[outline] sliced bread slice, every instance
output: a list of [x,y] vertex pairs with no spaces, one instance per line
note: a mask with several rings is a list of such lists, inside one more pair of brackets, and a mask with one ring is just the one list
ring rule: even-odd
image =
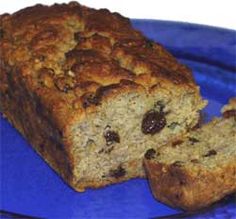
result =
[[209,205],[219,200],[228,194],[236,192],[236,108],[235,99],[231,99],[230,103],[222,108],[223,118],[216,118],[212,121],[198,129],[191,132],[187,136],[182,139],[177,140],[156,150],[150,149],[146,152],[144,162],[145,167],[152,191],[155,198],[174,207],[178,207],[183,209],[192,211]]

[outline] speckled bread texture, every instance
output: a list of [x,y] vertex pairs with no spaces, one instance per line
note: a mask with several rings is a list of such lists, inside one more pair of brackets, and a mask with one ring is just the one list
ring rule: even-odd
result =
[[7,14],[1,15],[1,85],[1,111],[6,117],[28,140],[36,151],[76,190],[81,191],[88,187],[99,187],[137,177],[145,177],[142,165],[142,158],[147,148],[161,145],[192,128],[197,123],[199,116],[199,111],[205,106],[205,102],[201,99],[198,88],[195,84],[190,70],[180,63],[160,45],[147,39],[138,31],[132,28],[129,20],[116,13],[110,13],[107,9],[96,10],[82,6],[75,2],[67,4],[48,6],[39,5],[21,10],[11,15]]
[[207,206],[221,199],[227,195],[236,192],[236,106],[231,99],[229,106],[228,104],[222,109],[224,118],[216,118],[209,123],[194,131],[190,132],[184,139],[180,139],[160,148],[157,150],[151,149],[147,151],[144,162],[152,191],[154,196],[159,200],[174,207],[182,208],[186,210],[193,211]]

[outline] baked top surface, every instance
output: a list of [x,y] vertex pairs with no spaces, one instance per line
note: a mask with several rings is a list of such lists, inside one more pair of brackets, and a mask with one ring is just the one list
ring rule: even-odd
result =
[[[75,83],[73,87],[67,87],[68,90],[73,88],[77,85],[87,81],[91,81],[96,82],[102,85],[117,83],[122,79],[135,80],[137,75],[144,74],[151,75],[154,77],[162,77],[178,84],[190,82],[192,78],[189,69],[177,62],[175,58],[166,51],[162,46],[147,39],[138,31],[132,28],[129,20],[117,13],[110,13],[107,9],[94,10],[81,5],[74,3],[49,6],[38,5],[21,10],[11,15],[6,14],[1,16],[2,25],[1,29],[2,37],[1,41],[4,52],[3,56],[10,64],[19,67],[30,66],[34,72],[27,72],[26,68],[24,73],[29,75],[38,74],[38,71],[43,68],[51,68],[56,76],[65,76],[69,77],[75,74]],[[63,90],[58,84],[57,85],[58,90]]]
[[67,4],[56,4],[52,6],[48,6],[38,5],[21,10],[11,15],[6,14],[1,16],[1,45],[3,52],[0,57],[3,61],[2,67],[6,72],[9,66],[13,67],[17,74],[21,74],[22,79],[28,86],[32,90],[45,100],[45,105],[52,109],[54,104],[62,103],[65,107],[61,110],[68,114],[77,110],[82,110],[86,107],[87,96],[95,97],[91,104],[94,105],[98,104],[97,95],[103,96],[109,90],[126,87],[133,89],[139,87],[149,90],[157,84],[185,86],[194,88],[195,87],[190,70],[185,66],[181,64],[160,45],[152,41],[147,39],[138,31],[132,28],[129,20],[116,13],[111,13],[105,9],[97,10],[91,9],[74,2]]
[[[96,190],[90,190],[85,193],[78,194],[70,190],[49,168],[32,150],[17,132],[1,117],[1,137],[2,161],[0,163],[3,167],[2,177],[4,178],[0,193],[2,194],[2,208],[17,212],[35,216],[48,217],[90,217],[95,217],[99,214],[107,217],[117,214],[118,218],[138,216],[145,218],[168,215],[180,212],[180,211],[168,207],[155,201],[150,192],[148,185],[145,180],[132,180],[128,182]],[[177,51],[180,47],[182,52],[196,52],[195,45],[197,45],[197,50],[203,51],[200,55],[208,57],[209,62],[207,65],[198,61],[181,60],[187,63],[194,71],[194,75],[203,92],[205,98],[210,99],[209,104],[205,111],[209,117],[219,115],[221,106],[228,101],[229,96],[234,96],[235,92],[232,88],[234,78],[227,69],[217,68],[213,65],[209,64],[212,57],[207,55],[212,47],[222,49],[221,60],[224,60],[228,53],[234,54],[234,50],[231,43],[234,39],[234,35],[229,39],[224,37],[231,34],[226,30],[222,42],[222,31],[209,28],[203,31],[203,27],[199,26],[191,25],[191,29],[185,24],[163,22],[159,21],[132,21],[143,31],[168,46],[173,44],[174,37]],[[230,215],[235,216],[235,206],[234,199],[230,199],[228,202],[220,202],[217,208],[210,209],[203,214],[205,217],[220,216],[224,217]],[[17,197],[16,201],[8,197]],[[179,32],[178,37],[176,37],[175,32]],[[219,78],[217,72],[223,77]],[[213,45],[212,45],[213,42],[219,42]],[[211,41],[213,36],[215,41]],[[201,45],[197,44],[201,40]],[[208,36],[212,36],[207,38],[204,34]],[[37,165],[37,171],[34,170]]]

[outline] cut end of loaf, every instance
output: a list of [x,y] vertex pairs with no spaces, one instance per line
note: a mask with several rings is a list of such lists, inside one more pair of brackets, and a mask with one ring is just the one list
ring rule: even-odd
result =
[[69,138],[73,148],[74,164],[74,183],[77,190],[83,190],[83,187],[97,187],[122,181],[132,178],[145,176],[143,169],[142,162],[144,154],[149,148],[157,148],[173,139],[183,134],[197,123],[199,118],[199,110],[206,104],[197,98],[195,93],[191,92],[172,92],[160,88],[160,91],[152,94],[144,92],[137,92],[132,91],[120,94],[108,101],[104,101],[103,104],[97,107],[95,112],[91,112],[84,116],[83,120],[73,124],[70,129],[71,136]]

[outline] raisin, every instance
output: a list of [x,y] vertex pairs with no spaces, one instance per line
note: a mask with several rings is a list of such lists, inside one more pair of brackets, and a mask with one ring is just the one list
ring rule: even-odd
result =
[[126,174],[126,170],[120,165],[117,169],[113,170],[110,170],[109,174],[111,177],[118,178],[122,177]]
[[114,131],[110,131],[110,130],[106,132],[105,131],[104,137],[106,140],[106,144],[109,145],[110,145],[115,142],[120,143],[120,138],[118,133]]
[[150,149],[148,149],[145,154],[145,156],[144,154],[145,158],[149,160],[149,159],[153,159],[155,157],[156,151],[152,148]]
[[166,120],[164,114],[161,112],[153,111],[155,110],[149,110],[144,116],[142,122],[142,126],[141,128],[143,133],[145,134],[149,134],[153,135],[159,132],[164,128],[166,124]]
[[188,138],[191,143],[192,146],[194,144],[200,142],[197,138],[191,137]]
[[236,117],[236,110],[233,109],[231,110],[225,111],[223,114],[224,119],[225,118]]
[[83,103],[84,108],[85,108],[91,105],[99,105],[101,101],[103,96],[105,96],[108,92],[109,94],[110,90],[114,89],[119,88],[120,84],[109,84],[111,85],[103,86],[98,88],[95,93],[89,93],[84,95],[84,105]]
[[84,95],[83,98],[83,102],[82,100],[83,104],[83,107],[86,108],[90,106],[91,105],[99,105],[100,101],[100,99],[93,93],[88,93]]
[[202,157],[208,157],[214,155],[218,154],[217,153],[214,149],[210,150]]

